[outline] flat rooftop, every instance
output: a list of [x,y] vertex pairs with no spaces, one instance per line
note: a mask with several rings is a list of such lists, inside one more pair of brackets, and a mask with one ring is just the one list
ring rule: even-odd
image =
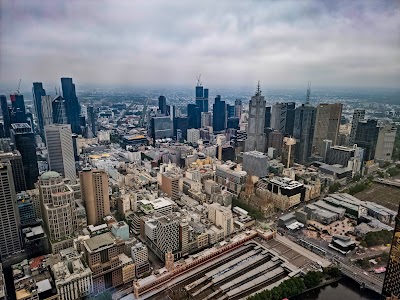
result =
[[166,200],[168,199],[162,198],[158,198],[154,200],[146,200],[148,199],[139,200],[139,202],[143,205],[152,205],[155,210],[170,206],[172,205],[171,201]]
[[109,233],[104,233],[86,240],[84,242],[89,250],[92,252],[99,250],[99,249],[104,247],[111,246],[114,244],[114,240]]
[[303,184],[290,178],[286,177],[275,177],[266,181],[270,181],[268,182],[278,185],[282,188],[287,189],[294,189],[303,186]]

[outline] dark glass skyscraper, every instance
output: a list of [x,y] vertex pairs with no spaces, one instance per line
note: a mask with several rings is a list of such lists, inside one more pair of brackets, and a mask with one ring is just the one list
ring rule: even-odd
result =
[[189,130],[191,128],[200,128],[201,126],[201,113],[200,109],[197,105],[193,104],[188,104],[187,108],[188,126]]
[[63,93],[63,97],[65,101],[66,114],[68,122],[71,126],[72,132],[79,134],[80,132],[80,122],[79,118],[80,114],[80,107],[78,99],[76,95],[75,85],[72,80],[72,78],[61,78],[62,89]]
[[399,210],[396,219],[395,229],[390,252],[388,264],[383,285],[382,296],[387,297],[395,296],[400,297],[400,205]]
[[265,114],[265,123],[264,128],[270,128],[271,126],[271,107],[266,107]]
[[359,121],[357,127],[354,142],[357,146],[365,149],[364,156],[364,161],[374,160],[375,155],[375,151],[379,133],[379,127],[377,127],[377,120],[370,119],[364,120]]
[[4,133],[5,137],[10,137],[10,127],[11,123],[9,111],[7,101],[7,99],[5,95],[0,95],[0,103],[2,112],[4,127]]
[[34,105],[35,107],[36,115],[38,122],[39,131],[43,134],[44,125],[43,121],[42,106],[42,96],[46,96],[46,93],[41,82],[35,82],[34,81],[32,90],[33,96]]
[[209,107],[208,102],[209,89],[204,89],[203,86],[199,85],[195,87],[196,105],[200,108],[200,113],[203,112],[208,112]]
[[158,103],[159,109],[162,114],[167,115],[167,110],[166,97],[161,95],[158,99]]
[[188,118],[186,117],[174,117],[173,120],[173,134],[176,139],[179,140],[177,134],[177,130],[180,130],[181,134],[182,134],[182,138],[186,140],[187,138],[188,120]]
[[95,111],[93,106],[89,106],[87,110],[88,115],[88,119],[89,125],[91,129],[93,136],[96,136],[97,134],[97,130],[96,126],[97,122],[97,114]]
[[34,185],[38,178],[39,174],[37,162],[35,138],[30,126],[26,123],[16,123],[11,125],[11,138],[14,143],[16,148],[21,154],[24,172],[27,189],[33,189]]
[[295,149],[295,157],[298,163],[305,164],[311,156],[312,150],[312,145],[315,127],[316,113],[316,108],[308,105],[304,103],[302,106],[297,108],[295,111],[294,125],[293,136],[297,141]]
[[22,123],[26,122],[26,110],[23,95],[14,93],[16,94],[14,94],[10,95],[11,102],[12,106],[11,121],[11,123]]
[[213,131],[216,132],[222,131],[226,129],[226,124],[227,116],[226,105],[225,101],[223,101],[222,102],[220,94],[219,96],[218,94],[213,105]]
[[68,124],[68,122],[66,112],[66,103],[64,99],[61,95],[57,95],[55,99],[53,99],[52,104],[53,124]]

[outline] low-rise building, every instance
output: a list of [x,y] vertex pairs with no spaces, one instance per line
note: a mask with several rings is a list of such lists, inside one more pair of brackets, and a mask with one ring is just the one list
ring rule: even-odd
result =
[[137,244],[131,247],[131,254],[133,261],[135,265],[135,271],[136,277],[141,277],[141,275],[147,272],[149,272],[150,269],[150,265],[148,259],[148,250],[146,246],[142,243],[137,243]]

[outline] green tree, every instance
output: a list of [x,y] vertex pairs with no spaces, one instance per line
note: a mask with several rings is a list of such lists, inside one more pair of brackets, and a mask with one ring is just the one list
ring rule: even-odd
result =
[[305,286],[308,288],[312,288],[320,284],[322,280],[323,275],[321,272],[311,271],[306,274],[305,275],[303,279],[304,281]]

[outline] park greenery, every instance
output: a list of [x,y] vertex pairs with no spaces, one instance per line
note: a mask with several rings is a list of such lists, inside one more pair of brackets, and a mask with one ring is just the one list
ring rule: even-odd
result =
[[239,207],[247,211],[248,211],[249,215],[250,216],[256,220],[260,220],[264,218],[262,211],[254,207],[235,197],[233,197],[232,202],[232,207],[238,206]]
[[400,175],[400,165],[396,165],[396,166],[389,168],[387,171],[388,174],[393,177],[393,176],[397,176]]
[[311,271],[307,273],[302,277],[294,277],[284,281],[280,285],[275,287],[271,290],[265,290],[247,298],[250,300],[280,300],[284,298],[289,298],[302,293],[308,289],[311,289],[318,286],[324,278],[327,279],[337,278],[341,276],[339,268],[334,267],[329,268],[325,268],[323,272]]
[[392,241],[393,236],[393,232],[386,230],[380,230],[382,231],[370,232],[369,232],[364,236],[362,244],[364,244],[363,241],[367,247],[390,244]]
[[329,193],[334,193],[338,191],[341,186],[341,184],[337,182],[333,183],[333,184],[329,186]]

